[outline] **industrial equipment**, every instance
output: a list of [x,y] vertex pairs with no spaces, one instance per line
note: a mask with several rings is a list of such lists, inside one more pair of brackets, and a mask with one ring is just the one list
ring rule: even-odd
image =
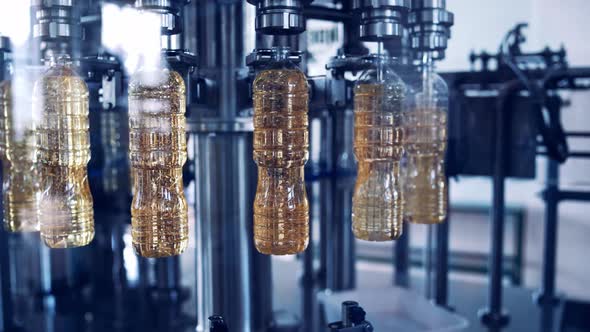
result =
[[[394,268],[390,286],[421,291],[433,301],[420,310],[454,311],[454,318],[469,321],[469,331],[562,331],[571,303],[555,295],[557,206],[563,200],[590,201],[589,193],[559,190],[559,165],[570,158],[588,158],[587,151],[569,151],[567,137],[590,137],[587,132],[566,133],[559,116],[564,104],[558,90],[589,90],[590,68],[569,68],[565,50],[524,53],[524,25],[518,25],[507,34],[497,54],[471,54],[472,63],[481,62],[480,70],[437,74],[434,63],[444,60],[455,18],[444,0],[31,0],[30,35],[25,45],[13,46],[0,30],[0,138],[3,228],[0,232],[0,332],[139,331],[210,331],[261,332],[370,331],[380,325],[352,299],[342,304],[342,322],[327,322],[319,298],[357,290],[359,266],[368,262],[357,251],[360,240],[396,242],[384,265]],[[505,182],[506,178],[534,179],[538,155],[547,157],[546,219],[542,290],[533,298],[528,290],[503,285],[504,267]],[[490,217],[490,253],[476,263],[489,275],[489,282],[476,285],[448,278],[451,271],[459,271],[457,254],[449,249],[453,203],[449,201],[449,178],[460,176],[488,176],[494,181]],[[409,234],[421,226],[429,233],[423,259],[415,260]],[[114,47],[105,40],[113,29],[117,35],[133,29],[135,36]],[[337,45],[329,55],[311,48],[313,42],[332,38]],[[156,27],[157,51],[152,53],[149,27]],[[329,28],[315,35],[310,27],[319,21]],[[424,276],[409,275],[411,266],[424,267]],[[314,61],[327,58],[314,73],[310,74]],[[436,324],[433,320],[415,328],[417,332]],[[23,101],[22,91],[30,93],[32,106]],[[122,19],[112,28],[115,14]],[[31,111],[31,122],[21,119]]]
[[360,307],[358,303],[353,301],[346,301],[342,303],[342,321],[338,322],[330,323],[328,327],[329,327],[331,331],[347,331],[372,332],[373,329],[370,323],[365,320],[365,316],[366,314],[362,307]]

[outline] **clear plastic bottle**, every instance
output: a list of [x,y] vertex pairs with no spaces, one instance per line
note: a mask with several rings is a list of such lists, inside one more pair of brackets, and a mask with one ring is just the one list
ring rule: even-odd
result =
[[384,241],[397,239],[401,236],[403,223],[403,195],[400,180],[400,163],[403,153],[403,132],[401,114],[406,88],[404,83],[393,69],[394,60],[381,56],[376,56],[372,59],[372,68],[364,72],[359,78],[354,88],[355,112],[354,135],[354,153],[358,163],[358,174],[353,196],[352,219],[353,233],[357,238],[370,241]]
[[433,224],[443,222],[446,217],[448,200],[447,187],[444,164],[447,142],[447,126],[448,88],[446,83],[434,70],[434,65],[430,58],[426,57],[409,83],[414,91],[413,100],[409,102],[404,112],[404,124],[406,135],[405,141],[406,151],[406,162],[404,170],[404,195],[405,199],[404,218],[408,222],[424,224]]
[[3,189],[4,223],[5,229],[11,232],[30,232],[39,230],[39,224],[36,211],[39,188],[37,169],[36,146],[35,130],[33,125],[29,123],[20,126],[24,132],[16,136],[11,97],[11,81],[2,81],[0,85],[0,150],[3,167]]
[[182,174],[182,168],[187,159],[186,130],[186,117],[185,85],[182,78],[177,72],[164,68],[153,67],[141,69],[133,75],[129,87],[129,152],[134,194],[131,208],[133,245],[137,253],[144,257],[166,257],[180,254],[188,247],[188,207],[184,193]]
[[309,209],[304,180],[304,166],[308,158],[308,86],[306,77],[296,66],[287,60],[288,48],[275,48],[273,52],[273,62],[258,74],[253,84],[254,112],[254,159],[258,167],[258,183],[254,206],[254,239],[257,250],[264,254],[282,255],[298,253],[306,249],[309,239]]
[[50,248],[69,248],[87,245],[94,238],[94,225],[93,200],[88,183],[87,166],[90,159],[89,130],[89,92],[83,79],[75,73],[68,56],[62,56],[56,60],[50,59],[50,67],[35,84],[33,95],[34,116],[38,116],[37,131],[38,156],[41,180],[38,213],[40,224],[41,237]]

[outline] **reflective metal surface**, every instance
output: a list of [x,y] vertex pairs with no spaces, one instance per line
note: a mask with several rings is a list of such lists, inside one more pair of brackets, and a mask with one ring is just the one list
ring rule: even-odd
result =
[[443,0],[412,0],[412,11],[409,15],[408,19],[408,23],[410,35],[410,46],[415,52],[415,57],[419,58],[422,52],[431,52],[435,59],[439,60],[444,58],[444,52],[447,47],[447,42],[451,35],[451,27],[454,23],[454,14],[446,10],[446,2]]
[[190,2],[190,0],[135,0],[135,7],[142,10],[147,10],[160,15],[161,37],[161,48],[167,50],[184,50],[184,40],[181,34],[183,30],[183,14],[184,6]]
[[400,38],[403,34],[406,17],[410,9],[410,0],[382,0],[378,1],[364,0],[356,0],[352,2],[354,8],[360,16],[360,39],[367,41],[376,41],[394,38]]
[[327,229],[326,248],[328,258],[326,269],[326,288],[332,290],[345,290],[354,288],[356,284],[355,253],[355,240],[351,231],[352,225],[352,198],[356,176],[356,164],[353,153],[353,123],[354,117],[353,110],[349,108],[333,112],[333,155],[334,165],[332,179],[332,204],[330,208],[333,215],[331,219],[323,219]]
[[[238,1],[216,2],[199,2],[197,24],[187,28],[186,35],[199,36],[194,40],[189,40],[187,44],[195,45],[199,58],[198,80],[200,93],[197,103],[193,104],[188,124],[190,135],[189,153],[194,164],[195,180],[195,191],[194,204],[195,216],[197,288],[197,331],[208,331],[208,317],[221,314],[232,331],[263,331],[272,320],[272,282],[270,257],[259,254],[253,245],[253,204],[257,175],[256,168],[252,156],[252,129],[251,106],[240,82],[246,76],[245,57],[254,47],[255,36],[252,30],[247,28],[254,18],[254,8],[245,2]],[[195,9],[196,4],[190,4],[187,8]]]
[[37,41],[37,47],[42,59],[51,54],[59,55],[64,54],[70,54],[74,59],[78,52],[79,42],[82,32],[79,24],[80,20],[78,9],[71,0],[35,0],[31,2],[32,16],[32,35]]
[[292,34],[299,34],[305,30],[305,18],[303,15],[303,6],[313,0],[247,0],[252,4],[256,5],[256,19],[255,23],[256,31],[261,33],[273,35]]
[[205,331],[208,317],[222,312],[232,330],[241,331],[261,331],[272,318],[271,280],[270,257],[259,254],[254,248],[253,239],[253,214],[252,203],[254,198],[256,178],[256,171],[252,156],[252,133],[200,133],[191,135],[195,167],[196,185],[195,197],[197,250],[196,254],[197,274],[197,293],[199,297],[199,305],[197,309],[198,331]]

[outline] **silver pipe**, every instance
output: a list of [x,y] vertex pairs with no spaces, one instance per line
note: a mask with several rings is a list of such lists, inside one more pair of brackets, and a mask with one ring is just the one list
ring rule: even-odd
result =
[[232,330],[249,332],[263,331],[272,311],[270,257],[259,254],[255,250],[252,238],[253,234],[252,205],[255,192],[256,170],[252,161],[252,133],[211,133],[205,132],[191,134],[197,185],[195,187],[197,288],[198,299],[197,318],[198,322],[197,331],[206,331],[208,317],[215,314],[224,316]]
[[353,123],[354,115],[351,109],[333,111],[333,139],[332,143],[334,148],[334,173],[331,178],[334,183],[332,188],[333,192],[331,208],[333,212],[333,219],[323,220],[327,225],[327,237],[326,288],[334,291],[351,289],[355,287],[356,282],[355,269],[355,244],[354,237],[351,231],[352,197],[355,183],[356,165],[353,153]]
[[433,293],[434,279],[434,264],[433,259],[435,248],[435,240],[434,231],[433,227],[428,227],[427,232],[427,237],[426,241],[424,257],[425,283],[425,298],[429,299],[429,300],[433,299],[434,291]]
[[240,29],[235,25],[236,16],[239,11],[238,4],[232,3],[219,5],[220,17],[219,21],[221,32],[224,37],[219,39],[220,47],[221,80],[219,84],[219,103],[220,117],[225,120],[233,119],[237,115],[236,82],[236,69],[241,65],[243,61],[239,61],[244,58],[237,54],[238,47],[237,34],[236,29]]
[[238,73],[244,69],[245,56],[254,43],[252,31],[248,31],[248,3],[237,1],[201,1],[198,5],[199,10],[196,30],[199,64],[199,78],[206,83],[206,104],[194,111],[199,112],[189,127],[196,182],[194,199],[196,244],[197,299],[197,331],[207,331],[207,317],[214,315],[222,315],[232,331],[249,332],[264,331],[272,317],[271,257],[258,254],[253,243],[253,204],[257,175],[252,156],[252,127],[252,119],[241,115],[237,92]]

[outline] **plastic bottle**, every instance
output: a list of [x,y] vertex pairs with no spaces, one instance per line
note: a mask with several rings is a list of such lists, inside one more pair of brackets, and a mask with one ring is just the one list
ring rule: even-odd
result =
[[38,175],[37,174],[36,141],[34,125],[28,123],[21,126],[24,132],[16,136],[16,132],[11,99],[11,81],[2,81],[0,85],[0,151],[3,168],[3,189],[4,225],[6,230],[13,232],[30,232],[39,230],[39,224],[37,216],[37,195],[39,191]]
[[418,72],[414,75],[411,84],[414,91],[414,99],[404,111],[404,125],[406,133],[405,145],[406,149],[406,163],[404,171],[404,195],[405,199],[404,218],[408,222],[424,224],[433,224],[442,222],[446,219],[448,199],[444,162],[447,143],[447,126],[448,88],[444,80],[435,72],[433,63],[427,58],[425,62],[418,67]]
[[56,61],[50,59],[50,67],[35,84],[33,95],[33,105],[34,115],[39,117],[37,131],[38,156],[40,171],[41,189],[38,212],[40,224],[41,238],[50,248],[67,248],[87,245],[94,238],[94,224],[93,201],[88,182],[87,165],[90,159],[89,130],[88,111],[89,113],[88,89],[83,79],[74,72],[68,56],[62,56]]
[[401,235],[403,223],[403,195],[400,180],[400,163],[403,152],[403,130],[401,120],[401,114],[406,86],[393,69],[394,60],[381,56],[376,56],[371,58],[372,68],[361,74],[354,88],[355,112],[354,135],[354,153],[358,163],[358,173],[353,198],[352,216],[353,232],[357,238],[370,241],[384,241],[396,239]]
[[309,209],[304,180],[304,166],[308,158],[308,86],[306,77],[296,66],[287,59],[288,48],[274,48],[272,63],[258,74],[253,84],[254,108],[254,159],[258,167],[258,182],[254,205],[254,239],[257,250],[264,254],[282,255],[299,253],[307,247],[309,239]]
[[182,168],[187,159],[186,130],[186,117],[185,85],[182,78],[177,72],[164,68],[154,67],[141,69],[132,77],[129,87],[129,152],[134,194],[131,208],[133,245],[137,254],[146,257],[166,257],[180,254],[188,247],[188,208],[183,189]]

